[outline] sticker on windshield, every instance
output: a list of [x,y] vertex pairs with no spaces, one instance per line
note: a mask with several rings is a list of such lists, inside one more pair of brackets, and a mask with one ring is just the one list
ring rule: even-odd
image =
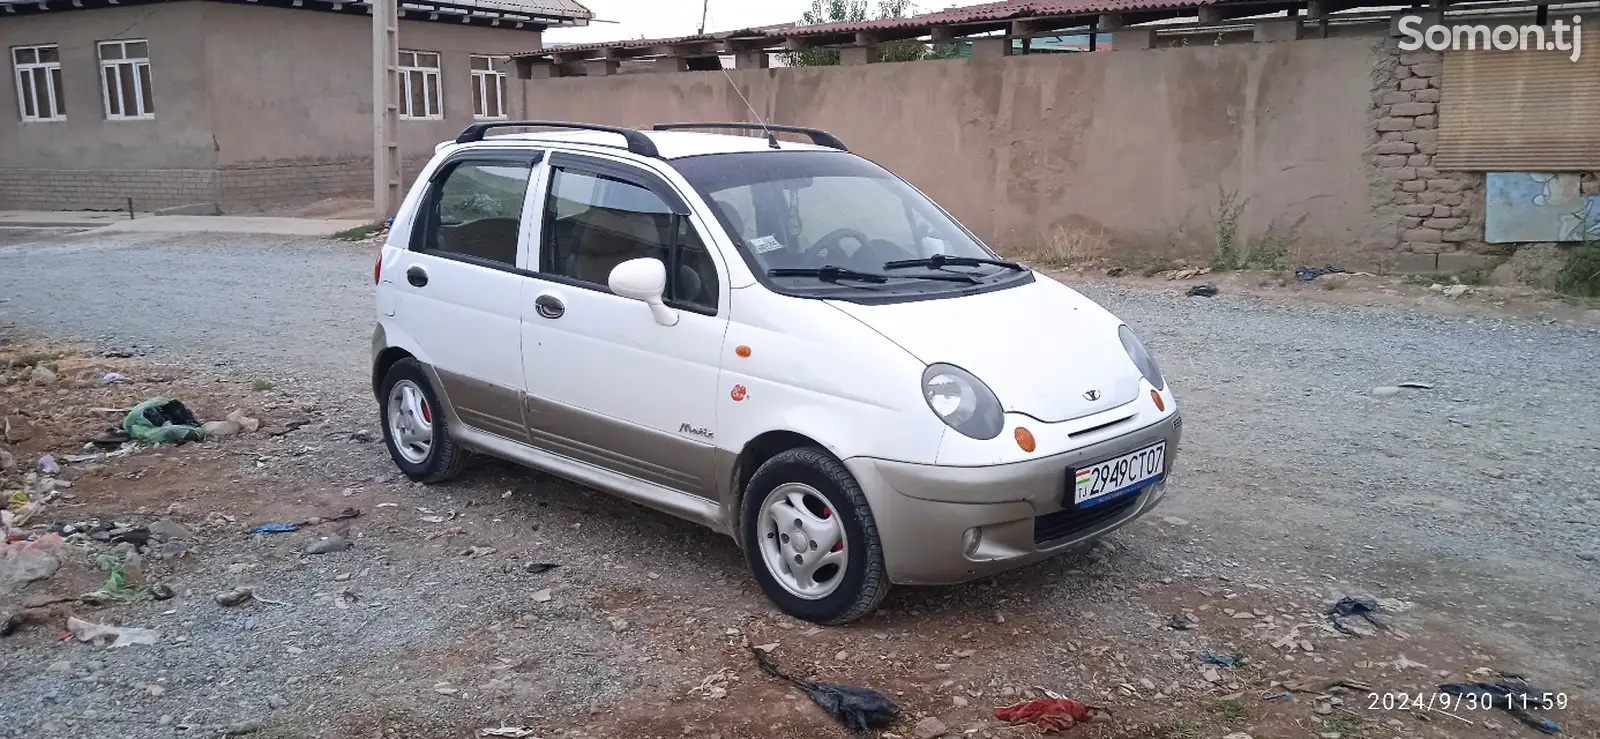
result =
[[784,248],[782,243],[778,242],[774,237],[770,236],[762,236],[752,239],[747,243],[758,253],[766,253]]

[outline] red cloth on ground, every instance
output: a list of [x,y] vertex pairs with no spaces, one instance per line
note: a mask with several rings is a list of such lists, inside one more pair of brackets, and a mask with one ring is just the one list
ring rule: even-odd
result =
[[1098,708],[1072,699],[1037,699],[994,709],[994,717],[1013,725],[1031,725],[1047,733],[1066,730],[1079,723],[1088,723],[1103,712]]

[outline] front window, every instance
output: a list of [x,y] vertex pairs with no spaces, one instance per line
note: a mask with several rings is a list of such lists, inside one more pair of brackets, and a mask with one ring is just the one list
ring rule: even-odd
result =
[[60,121],[65,119],[64,99],[62,93],[62,71],[59,59],[59,48],[53,44],[40,46],[14,47],[11,51],[19,99],[19,108],[22,121]]
[[502,119],[506,117],[505,106],[505,83],[506,75],[499,67],[508,58],[473,55],[469,58],[471,62],[472,87],[474,110],[474,117],[480,119]]
[[98,46],[102,75],[104,108],[107,120],[138,120],[154,118],[153,89],[148,44],[145,40],[101,41]]
[[435,52],[401,50],[399,54],[398,85],[399,118],[410,120],[434,120],[442,118],[442,106],[440,56]]
[[[863,158],[845,152],[775,151],[695,156],[674,160],[673,164],[712,207],[753,271],[777,291],[792,295],[850,297],[946,294],[1013,283],[1028,271],[990,262],[1002,260],[908,183]],[[793,270],[821,270],[815,274],[792,274]],[[961,264],[961,258],[985,261]]]

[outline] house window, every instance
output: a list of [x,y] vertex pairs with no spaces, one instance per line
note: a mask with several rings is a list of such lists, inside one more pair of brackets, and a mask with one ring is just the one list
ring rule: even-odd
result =
[[399,114],[402,119],[442,119],[440,59],[438,52],[403,51],[399,52]]
[[154,117],[153,95],[148,45],[146,40],[119,40],[98,43],[103,89],[103,99],[107,120],[150,119]]
[[505,104],[505,86],[506,74],[498,67],[510,57],[499,57],[471,55],[471,71],[473,87],[474,116],[480,119],[501,119],[506,117]]
[[13,47],[12,53],[18,92],[20,113],[22,121],[59,121],[65,119],[64,99],[62,95],[62,72],[59,60],[59,48],[54,45]]

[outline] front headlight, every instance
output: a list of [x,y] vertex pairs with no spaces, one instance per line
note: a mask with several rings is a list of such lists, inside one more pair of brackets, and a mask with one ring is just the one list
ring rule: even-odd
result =
[[972,374],[954,365],[939,363],[928,366],[922,377],[923,393],[930,408],[950,427],[971,438],[985,440],[994,438],[1000,434],[1004,425],[1004,413],[999,401],[992,391]]
[[1133,332],[1125,324],[1119,327],[1119,337],[1124,348],[1143,376],[1154,388],[1165,389],[1164,379],[1157,364]]

